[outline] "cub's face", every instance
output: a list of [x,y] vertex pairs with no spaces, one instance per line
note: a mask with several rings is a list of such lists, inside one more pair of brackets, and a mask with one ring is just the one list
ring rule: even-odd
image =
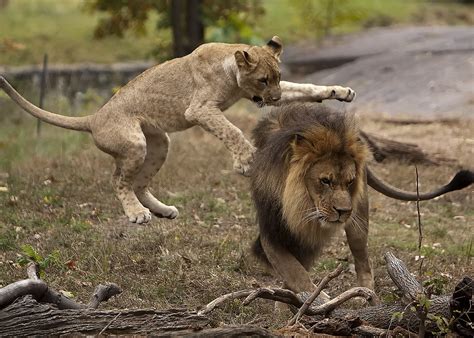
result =
[[239,87],[244,91],[246,97],[254,102],[260,107],[273,104],[281,98],[280,77],[280,71],[278,63],[282,48],[281,43],[278,37],[274,37],[266,46],[260,47],[252,47],[245,51],[238,51],[234,54],[236,63],[238,68],[238,72],[237,79]]
[[338,158],[322,160],[314,164],[307,172],[305,178],[305,183],[314,206],[314,219],[318,219],[322,227],[330,227],[344,224],[350,217],[355,206],[353,204],[356,175],[356,166],[354,160],[348,156],[343,156]]

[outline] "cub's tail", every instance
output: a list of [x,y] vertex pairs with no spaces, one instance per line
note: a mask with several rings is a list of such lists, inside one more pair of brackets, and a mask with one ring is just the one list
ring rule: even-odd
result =
[[80,117],[72,117],[55,114],[39,108],[28,101],[15,90],[7,81],[4,77],[0,76],[0,86],[10,97],[14,101],[22,108],[29,113],[39,119],[50,124],[64,128],[74,130],[90,132],[90,116]]
[[389,197],[400,200],[408,201],[427,200],[431,199],[449,192],[462,189],[474,183],[474,172],[469,170],[460,170],[449,183],[430,192],[426,193],[420,193],[418,197],[417,192],[412,192],[404,191],[392,186],[375,175],[370,168],[367,168],[367,184],[377,191]]

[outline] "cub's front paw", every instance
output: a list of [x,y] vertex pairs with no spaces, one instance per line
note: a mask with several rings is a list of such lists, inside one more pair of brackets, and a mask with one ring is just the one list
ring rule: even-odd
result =
[[248,177],[252,173],[250,173],[252,162],[253,164],[254,155],[256,148],[249,144],[244,151],[240,152],[239,154],[235,154],[233,155],[234,161],[233,167],[238,173]]
[[340,101],[350,102],[353,101],[356,96],[356,94],[354,90],[348,87],[334,86],[331,91],[331,98],[336,99]]
[[139,224],[148,223],[151,219],[151,213],[148,208],[144,208],[140,210],[136,210],[127,212],[127,216],[128,216],[130,222]]

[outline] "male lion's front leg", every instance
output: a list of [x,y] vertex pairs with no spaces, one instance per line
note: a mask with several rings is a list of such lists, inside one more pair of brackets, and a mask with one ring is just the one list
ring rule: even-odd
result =
[[365,187],[364,196],[362,200],[355,211],[355,213],[347,224],[345,230],[349,246],[354,258],[355,270],[356,270],[358,283],[361,286],[367,287],[373,290],[374,288],[374,281],[373,274],[368,255],[368,229],[369,225],[368,220],[368,204],[367,187]]
[[285,287],[287,287],[291,290],[298,293],[303,292],[312,292],[315,287],[308,272],[298,260],[289,252],[284,248],[275,246],[262,235],[260,239],[262,247],[268,260],[279,277],[283,280]]
[[236,171],[243,175],[248,176],[250,172],[250,167],[253,161],[253,157],[256,149],[245,137],[240,129],[239,129],[229,122],[218,108],[214,107],[198,106],[200,107],[191,107],[186,110],[185,116],[188,121],[199,125],[204,129],[212,134],[222,141],[231,152],[233,156],[234,162],[233,166]]
[[312,84],[301,84],[284,81],[280,81],[280,86],[282,91],[281,102],[302,101],[315,101],[320,102],[327,99],[335,99],[342,101],[350,102],[356,97],[355,91],[350,88],[338,86],[320,86]]

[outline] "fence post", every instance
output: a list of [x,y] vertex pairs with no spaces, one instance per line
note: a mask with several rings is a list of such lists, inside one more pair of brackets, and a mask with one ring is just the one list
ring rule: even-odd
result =
[[[43,66],[41,78],[40,88],[39,107],[42,108],[44,107],[44,98],[46,94],[47,78],[48,55],[49,54],[44,54],[43,62]],[[39,118],[37,121],[37,129],[36,127],[37,136],[38,138],[41,134],[41,121]]]

